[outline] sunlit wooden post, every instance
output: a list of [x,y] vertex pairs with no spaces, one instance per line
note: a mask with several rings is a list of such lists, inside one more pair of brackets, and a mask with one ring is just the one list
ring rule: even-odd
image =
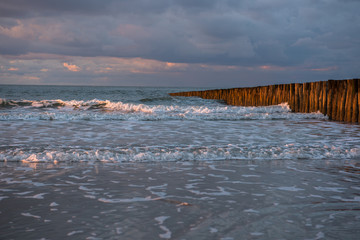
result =
[[205,91],[198,91],[174,93],[169,94],[173,96],[195,96],[207,99],[217,99],[222,100],[231,105],[248,106],[261,106],[276,105],[284,102],[288,102],[290,107],[293,112],[314,112],[319,111],[327,116],[332,120],[351,122],[360,122],[360,79],[352,79],[350,80],[331,80],[319,82],[307,83],[285,84],[246,88],[221,89]]

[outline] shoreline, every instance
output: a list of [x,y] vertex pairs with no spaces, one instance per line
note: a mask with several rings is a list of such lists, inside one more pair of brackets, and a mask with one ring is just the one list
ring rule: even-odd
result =
[[360,181],[357,173],[359,168],[358,161],[321,161],[309,160],[281,160],[263,161],[259,160],[239,161],[183,162],[120,164],[98,164],[94,165],[68,164],[54,166],[44,165],[34,169],[25,165],[12,163],[0,167],[0,187],[1,191],[0,220],[0,231],[5,238],[43,238],[58,239],[62,238],[103,239],[193,239],[226,238],[230,239],[287,238],[303,238],[350,239],[360,234],[358,226],[360,219],[358,188],[353,184]]

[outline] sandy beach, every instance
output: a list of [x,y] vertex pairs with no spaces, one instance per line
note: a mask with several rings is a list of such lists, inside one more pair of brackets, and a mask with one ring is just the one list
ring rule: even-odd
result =
[[359,181],[359,165],[354,161],[310,161],[274,160],[270,161],[228,161],[178,162],[123,164],[62,164],[58,165],[43,163],[37,164],[1,163],[0,171],[0,232],[3,239],[171,239],[322,239],[353,239],[360,234]]

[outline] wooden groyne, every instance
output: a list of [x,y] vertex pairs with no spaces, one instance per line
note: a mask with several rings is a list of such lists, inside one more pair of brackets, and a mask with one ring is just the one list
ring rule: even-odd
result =
[[348,80],[333,80],[314,82],[264,86],[245,88],[219,89],[213,90],[197,91],[170,93],[171,96],[194,96],[206,99],[213,99],[224,100],[228,105],[245,106],[264,106],[275,105],[287,102],[293,112],[298,112],[307,113],[319,111],[333,120],[339,121],[360,123],[360,79],[350,79]]

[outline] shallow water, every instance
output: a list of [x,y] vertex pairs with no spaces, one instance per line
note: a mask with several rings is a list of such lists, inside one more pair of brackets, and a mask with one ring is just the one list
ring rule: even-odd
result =
[[0,158],[6,161],[45,162],[94,162],[98,161],[107,162],[137,162],[198,160],[255,159],[359,159],[360,153],[360,127],[356,125],[349,125],[326,121],[316,120],[304,120],[300,122],[292,120],[285,120],[269,121],[265,120],[247,121],[222,121],[155,121],[125,121],[117,122],[95,121],[76,121],[72,122],[60,121],[14,121],[0,122],[3,127],[0,131],[2,135],[0,142]]
[[191,160],[262,159],[360,159],[360,126],[330,122],[320,113],[303,114],[299,113],[291,113],[286,103],[277,106],[259,107],[243,107],[227,106],[221,102],[196,98],[171,97],[167,94],[180,89],[157,88],[85,87],[15,86],[1,86],[0,97],[0,161],[47,162],[92,162],[96,161],[115,162],[176,161]]
[[4,239],[62,239],[66,238],[81,239],[290,239],[355,239],[360,233],[360,166],[357,161],[277,160],[265,161],[261,160],[243,161],[194,161],[158,163],[116,164],[63,164],[57,165],[41,163],[37,164],[3,163],[0,169],[0,209],[1,213],[0,230]]
[[356,239],[360,232],[360,126],[356,124],[344,124],[330,121],[320,113],[303,114],[291,112],[286,103],[277,106],[259,107],[243,107],[227,106],[223,102],[193,98],[170,97],[168,93],[187,89],[152,88],[89,87],[13,86],[0,86],[0,239],[11,239],[160,239]]

